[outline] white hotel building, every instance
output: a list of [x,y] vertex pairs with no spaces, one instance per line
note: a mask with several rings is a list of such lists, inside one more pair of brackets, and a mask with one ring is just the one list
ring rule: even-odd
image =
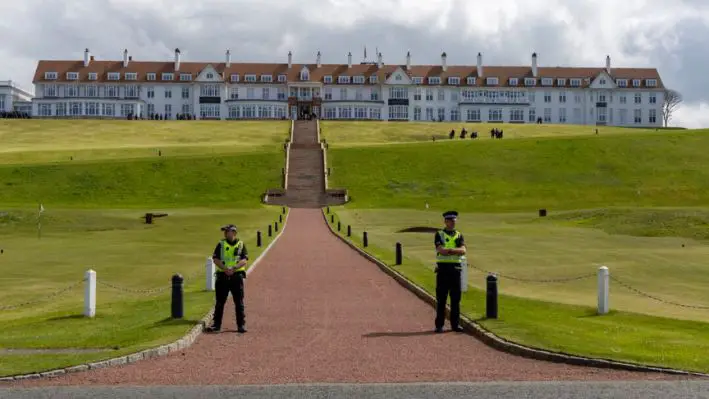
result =
[[376,62],[353,63],[351,52],[345,64],[322,64],[319,51],[313,64],[293,64],[290,51],[285,63],[233,63],[228,49],[222,62],[182,62],[179,49],[175,50],[174,62],[134,61],[126,49],[120,61],[95,60],[87,48],[83,60],[64,61],[40,60],[34,78],[33,116],[47,118],[124,118],[130,114],[148,117],[155,112],[173,120],[179,114],[193,114],[199,119],[296,119],[303,113],[313,112],[322,119],[495,122],[635,126],[660,126],[664,87],[657,70],[649,68],[612,68],[610,58],[606,57],[605,66],[581,67],[542,67],[537,65],[537,55],[533,53],[528,66],[493,66],[484,64],[482,55],[478,54],[476,66],[447,65],[445,52],[439,65],[412,65],[409,53],[401,65],[385,65],[379,52]]
[[0,81],[0,112],[7,112],[7,113],[15,111],[17,112],[31,114],[32,112],[32,102],[33,94],[21,88],[14,81],[8,80],[10,81]]

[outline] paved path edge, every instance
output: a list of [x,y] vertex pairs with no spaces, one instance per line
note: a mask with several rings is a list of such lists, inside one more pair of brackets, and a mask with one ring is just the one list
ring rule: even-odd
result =
[[[555,352],[523,345],[510,341],[496,335],[461,313],[460,325],[469,333],[484,343],[496,349],[513,355],[540,360],[582,366],[642,372],[654,372],[701,377],[709,377],[709,374],[633,363],[623,362],[607,359],[586,357],[560,352]],[[436,299],[424,289],[382,261],[362,249],[335,231],[328,221],[324,208],[322,212],[325,223],[332,234],[371,262],[377,265],[380,269],[432,307],[436,307]],[[446,310],[447,318],[451,309],[447,305]]]
[[[133,363],[140,361],[164,356],[185,349],[193,344],[199,335],[203,333],[204,329],[210,321],[213,315],[214,309],[212,308],[190,331],[181,338],[169,344],[162,345],[157,347],[122,356],[101,361],[61,368],[42,372],[0,377],[0,382],[7,382],[23,380],[56,377],[69,373],[80,372],[96,369]],[[290,211],[288,210],[282,225],[275,237],[258,257],[254,261],[247,271],[247,275],[251,273],[272,247],[279,239],[286,227]]]

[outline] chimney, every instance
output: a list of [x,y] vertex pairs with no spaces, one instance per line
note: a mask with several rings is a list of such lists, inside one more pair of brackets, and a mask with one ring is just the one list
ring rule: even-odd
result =
[[321,52],[319,51],[317,52],[316,63],[318,68],[322,67],[321,66]]
[[534,78],[538,77],[538,69],[537,58],[537,54],[536,52],[532,54],[532,74]]
[[230,51],[228,48],[226,51],[226,68],[229,68],[231,64],[231,56]]
[[292,66],[292,53],[290,50],[288,53],[288,68],[290,69]]
[[406,69],[407,71],[411,69],[411,57],[410,52],[411,51],[407,52],[406,61]]
[[133,62],[132,61],[132,56],[129,56],[129,61]]
[[482,54],[479,52],[477,56],[477,73],[478,77],[482,77],[483,75],[483,67]]
[[175,50],[175,54],[174,67],[175,71],[179,71],[180,64],[181,58],[181,53],[178,47]]
[[611,74],[611,60],[609,55],[607,55],[606,60],[606,72],[609,74]]
[[125,48],[123,55],[123,67],[127,67],[129,62],[128,54],[128,50],[126,49]]
[[90,63],[90,62],[93,57],[90,56],[90,52],[88,48],[86,48],[84,54],[84,67],[88,67]]
[[96,60],[95,59],[95,58],[92,54],[90,57],[91,62],[92,61]]
[[441,61],[442,69],[443,71],[447,71],[447,62],[446,64],[447,59],[447,55],[444,51],[441,55]]
[[383,61],[383,57],[381,52],[379,52],[378,55],[378,60],[377,65],[378,63],[378,68],[383,68],[384,64]]
[[351,68],[352,66],[352,55],[350,51],[348,54],[348,68]]

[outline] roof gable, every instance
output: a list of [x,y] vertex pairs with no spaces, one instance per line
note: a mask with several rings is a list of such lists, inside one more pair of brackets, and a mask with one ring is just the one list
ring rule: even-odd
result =
[[589,87],[593,89],[612,89],[617,88],[613,78],[604,70],[601,70],[596,76],[595,78],[592,78],[591,83]]
[[220,82],[224,80],[221,75],[211,64],[207,64],[200,72],[195,80],[199,82]]
[[397,67],[390,75],[386,80],[386,84],[391,85],[408,85],[412,84],[412,80],[408,75],[401,67]]

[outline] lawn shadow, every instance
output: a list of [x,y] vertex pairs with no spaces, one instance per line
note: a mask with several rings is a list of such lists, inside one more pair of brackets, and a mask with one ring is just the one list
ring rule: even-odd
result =
[[183,319],[174,319],[169,317],[155,322],[151,328],[161,327],[165,326],[184,325],[197,325],[203,322],[201,320]]
[[72,315],[60,316],[47,319],[47,321],[52,321],[71,320],[76,320],[88,318],[82,314],[76,314]]

